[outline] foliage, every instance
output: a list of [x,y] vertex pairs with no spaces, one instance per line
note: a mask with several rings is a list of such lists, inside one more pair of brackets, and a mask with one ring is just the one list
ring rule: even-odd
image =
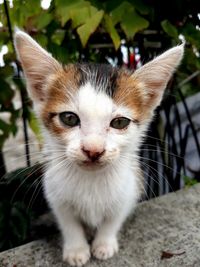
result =
[[0,251],[16,246],[28,241],[30,238],[31,220],[36,217],[40,214],[43,213],[46,208],[46,203],[42,196],[41,184],[42,170],[42,166],[38,164],[34,166],[29,168],[21,168],[17,170],[7,174],[1,179],[0,184],[0,247]]
[[191,177],[185,176],[184,175],[183,179],[185,183],[186,188],[187,187],[190,187],[198,183],[198,180],[194,179],[191,179]]
[[[198,11],[200,7],[200,1],[190,0],[174,0],[173,4],[169,1],[123,0],[52,0],[50,6],[46,11],[41,7],[41,0],[13,0],[13,7],[9,7],[9,16],[12,28],[15,24],[26,31],[59,60],[64,63],[83,61],[107,62],[108,58],[115,60],[119,66],[124,64],[120,48],[122,39],[130,54],[131,48],[138,47],[141,58],[140,62],[144,62],[168,48],[179,43],[180,35],[184,36],[186,43],[185,57],[172,85],[178,84],[200,68],[200,59],[198,55],[200,47],[200,21]],[[24,81],[19,77],[21,73],[17,65],[11,36],[9,30],[8,18],[3,2],[0,6],[0,21],[2,25],[0,29],[0,51],[3,45],[8,46],[8,52],[4,57],[5,66],[0,67],[0,153],[5,142],[10,135],[15,135],[17,131],[16,121],[23,116],[29,122],[29,126],[35,133],[41,143],[38,124],[32,112],[31,104],[27,97]],[[22,197],[31,185],[27,179],[27,171],[17,170],[17,173],[13,173],[6,178],[6,182],[0,182],[0,249],[8,248],[24,242],[28,239],[30,219],[33,214],[27,211],[27,203],[18,197],[12,202],[13,195],[16,189],[23,183],[20,190]],[[200,81],[199,75],[190,82],[184,85],[182,89],[184,94],[188,95],[198,91]],[[23,99],[23,104],[22,108],[16,108],[13,102],[13,98],[18,91]],[[6,121],[1,115],[6,112],[10,114]],[[131,65],[129,61],[127,66],[135,69],[137,62]],[[5,234],[10,233],[8,238]],[[6,2],[8,7],[10,2]]]
[[10,81],[10,77],[9,77],[12,73],[12,69],[13,68],[8,65],[1,68],[0,69],[0,83],[1,87],[0,94],[0,110],[2,113],[9,112],[10,114],[9,121],[5,121],[2,119],[0,119],[0,151],[2,148],[4,143],[8,137],[10,133],[15,134],[17,129],[16,126],[16,119],[18,118],[19,114],[19,110],[16,110],[13,105],[12,100],[14,96],[14,91],[11,86]]

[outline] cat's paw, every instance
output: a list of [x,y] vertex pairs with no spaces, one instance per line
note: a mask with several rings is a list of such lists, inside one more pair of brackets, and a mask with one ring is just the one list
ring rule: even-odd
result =
[[86,245],[78,248],[69,249],[64,249],[63,254],[63,261],[67,262],[68,263],[72,266],[78,266],[78,267],[82,266],[87,263],[87,262],[90,258],[90,249],[88,245],[86,247]]
[[117,239],[114,239],[110,240],[94,240],[93,244],[92,245],[92,252],[93,256],[97,258],[98,259],[105,260],[112,257],[114,254],[118,252],[118,244]]

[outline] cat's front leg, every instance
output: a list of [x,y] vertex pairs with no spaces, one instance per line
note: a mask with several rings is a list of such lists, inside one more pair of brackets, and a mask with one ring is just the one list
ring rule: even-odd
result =
[[87,242],[83,228],[79,220],[75,217],[73,212],[71,208],[67,208],[63,205],[64,206],[58,207],[54,211],[56,216],[62,233],[63,239],[63,261],[69,262],[68,263],[72,266],[81,266],[83,265],[89,260],[90,256],[90,248]]
[[110,258],[116,253],[118,252],[118,245],[117,234],[125,218],[113,217],[110,218],[105,220],[99,228],[96,234],[96,236],[92,244],[92,255],[98,259],[102,259],[104,260]]

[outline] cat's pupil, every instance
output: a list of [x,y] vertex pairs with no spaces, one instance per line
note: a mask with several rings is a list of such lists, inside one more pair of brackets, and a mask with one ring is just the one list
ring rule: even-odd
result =
[[123,129],[127,127],[130,123],[130,119],[123,117],[118,117],[120,118],[116,118],[111,121],[110,125],[112,128],[119,129]]
[[80,124],[80,120],[78,116],[75,113],[71,112],[63,112],[59,114],[60,121],[65,125],[70,127],[74,127]]

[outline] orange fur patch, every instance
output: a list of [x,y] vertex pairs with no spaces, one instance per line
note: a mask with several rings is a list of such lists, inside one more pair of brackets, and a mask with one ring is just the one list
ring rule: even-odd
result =
[[62,125],[55,122],[55,116],[58,112],[59,108],[61,104],[65,104],[65,105],[69,102],[70,98],[70,94],[73,94],[72,95],[78,90],[80,81],[80,76],[76,69],[74,65],[69,65],[67,66],[62,68],[56,73],[52,76],[50,78],[46,89],[47,91],[47,95],[45,101],[44,108],[43,106],[41,117],[45,126],[57,135],[59,135],[63,133],[65,133],[67,128],[63,127]]
[[134,77],[134,74],[131,74],[127,72],[123,71],[119,75],[117,79],[117,87],[115,92],[113,98],[116,103],[117,104],[122,105],[131,109],[133,114],[133,119],[134,119],[140,122],[145,121],[152,118],[152,112],[156,106],[154,102],[155,102],[156,99],[158,94],[156,90],[152,90],[150,89],[155,87],[156,89],[156,84],[151,84],[151,87],[147,86],[144,82],[140,81],[138,78]]
[[143,93],[141,89],[141,84],[131,76],[130,75],[129,73],[123,72],[122,74],[121,72],[117,80],[117,87],[115,92],[113,96],[113,98],[116,103],[116,104],[123,105],[126,107],[130,108],[133,112],[133,119],[140,121],[142,120],[143,110],[142,110],[144,106],[144,98]]

